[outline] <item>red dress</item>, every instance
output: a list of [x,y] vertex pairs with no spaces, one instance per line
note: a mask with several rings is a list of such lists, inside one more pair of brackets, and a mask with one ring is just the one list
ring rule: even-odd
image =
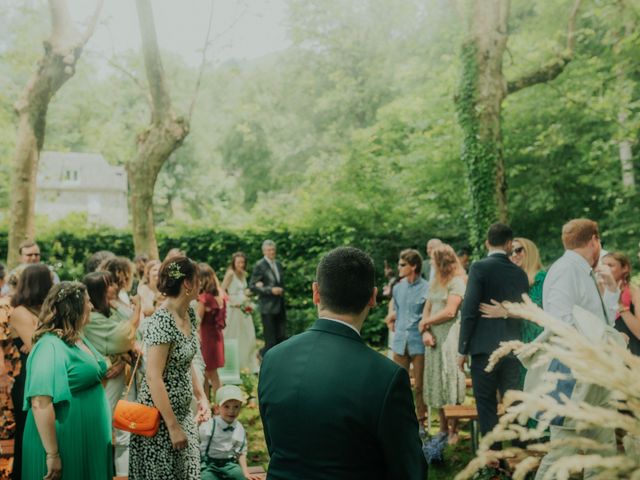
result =
[[224,353],[224,349],[223,330],[225,326],[226,307],[224,303],[220,306],[213,295],[209,293],[203,293],[199,295],[198,300],[205,308],[200,328],[201,349],[205,365],[206,370],[212,370],[223,367],[225,362]]

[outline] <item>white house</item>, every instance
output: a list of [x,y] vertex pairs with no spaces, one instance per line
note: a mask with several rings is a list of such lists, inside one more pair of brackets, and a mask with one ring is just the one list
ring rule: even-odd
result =
[[126,228],[128,224],[127,177],[124,167],[110,165],[101,154],[88,153],[41,152],[37,177],[36,214],[45,215],[51,220],[58,220],[73,212],[86,212],[90,223],[105,224],[120,228]]

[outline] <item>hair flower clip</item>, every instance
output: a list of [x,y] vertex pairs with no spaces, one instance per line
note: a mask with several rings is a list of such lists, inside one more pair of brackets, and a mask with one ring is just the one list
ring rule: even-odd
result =
[[171,262],[168,266],[168,276],[173,279],[175,280],[179,280],[186,276],[185,273],[181,272],[179,265],[175,262]]

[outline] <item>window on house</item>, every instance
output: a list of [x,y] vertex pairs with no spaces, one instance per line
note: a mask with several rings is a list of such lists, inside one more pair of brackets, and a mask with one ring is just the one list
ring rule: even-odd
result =
[[78,182],[79,178],[79,174],[77,170],[73,170],[69,169],[65,170],[63,176],[63,180],[66,182]]

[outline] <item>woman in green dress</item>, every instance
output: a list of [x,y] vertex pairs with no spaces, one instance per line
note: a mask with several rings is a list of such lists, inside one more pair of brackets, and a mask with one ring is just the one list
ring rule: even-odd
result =
[[[512,262],[524,270],[528,277],[530,287],[528,295],[533,302],[541,308],[543,301],[542,295],[543,289],[543,285],[547,272],[543,269],[538,248],[531,240],[521,237],[516,237],[513,241],[510,257]],[[521,340],[525,343],[530,343],[543,331],[542,327],[526,319],[522,319]],[[485,318],[504,318],[507,313],[506,309],[498,302],[493,301],[491,305],[485,304],[480,304],[480,310]],[[521,370],[520,385],[524,387],[524,381],[526,374],[526,369],[521,365]]]
[[85,286],[77,282],[62,282],[51,289],[45,300],[39,317],[40,323],[34,337],[34,344],[27,363],[24,409],[28,411],[24,434],[23,451],[23,480],[57,479],[72,480],[112,480],[111,416],[108,403],[101,381],[107,370],[107,362],[87,340],[81,336],[82,327],[88,322],[91,306]]
[[[111,368],[107,372],[103,382],[112,415],[118,401],[122,398],[128,380],[125,365],[134,363],[132,352],[135,348],[136,331],[140,320],[140,304],[136,301],[138,297],[133,297],[134,305],[133,313],[128,317],[113,302],[117,296],[117,287],[114,282],[111,273],[106,271],[91,272],[83,278],[83,282],[87,289],[92,307],[89,323],[83,329],[84,337],[111,363]],[[129,441],[130,437],[129,432],[114,429],[114,456],[115,472],[117,476],[128,476]],[[135,400],[135,389],[131,389],[128,400]]]

